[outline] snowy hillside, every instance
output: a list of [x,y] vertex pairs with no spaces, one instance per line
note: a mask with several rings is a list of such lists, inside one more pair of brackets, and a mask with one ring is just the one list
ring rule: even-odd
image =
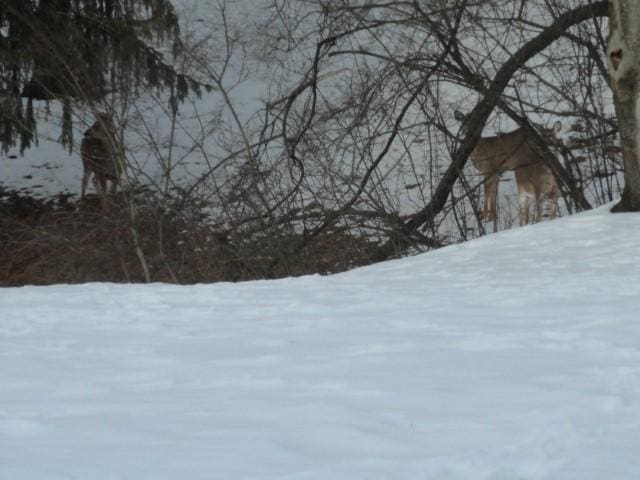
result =
[[315,276],[274,281],[189,286],[96,284],[0,289],[0,480],[113,479],[282,479],[603,480],[637,479],[640,474],[640,269],[640,215],[611,215],[601,210],[502,233],[416,257],[385,263],[329,277]]

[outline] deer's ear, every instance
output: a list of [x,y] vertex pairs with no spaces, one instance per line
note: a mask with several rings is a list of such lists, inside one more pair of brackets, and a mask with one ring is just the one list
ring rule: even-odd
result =
[[558,134],[562,129],[562,124],[560,121],[556,121],[553,126],[553,130],[555,134]]
[[454,118],[458,121],[462,121],[464,120],[466,116],[459,110],[455,110],[454,113]]

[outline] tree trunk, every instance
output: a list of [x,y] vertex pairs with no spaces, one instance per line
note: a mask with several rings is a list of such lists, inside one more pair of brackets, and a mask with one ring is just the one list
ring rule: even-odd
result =
[[607,53],[615,106],[618,121],[623,155],[625,185],[621,200],[613,209],[614,212],[633,211],[640,211],[640,2],[636,0],[611,0],[609,4],[610,20],[610,30]]

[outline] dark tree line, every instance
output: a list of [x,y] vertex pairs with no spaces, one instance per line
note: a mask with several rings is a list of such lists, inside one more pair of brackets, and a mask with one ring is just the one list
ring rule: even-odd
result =
[[71,141],[70,108],[71,100],[89,103],[102,98],[109,92],[141,88],[161,88],[169,90],[173,101],[180,102],[191,88],[200,88],[185,75],[178,75],[155,46],[169,43],[173,52],[177,54],[181,47],[177,17],[170,0],[4,0],[0,6],[0,143],[5,151],[19,142],[22,151],[33,142],[36,126],[32,104],[32,100],[61,100],[65,106],[63,142]]

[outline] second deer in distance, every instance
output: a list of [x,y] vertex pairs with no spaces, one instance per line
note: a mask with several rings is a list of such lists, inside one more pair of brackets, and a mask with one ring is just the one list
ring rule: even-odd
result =
[[93,183],[104,207],[106,207],[107,180],[111,182],[110,195],[115,195],[120,177],[124,167],[124,151],[118,137],[116,128],[112,118],[108,113],[97,113],[96,121],[90,128],[85,131],[81,146],[81,155],[83,166],[83,175],[81,189],[81,199],[84,199],[89,180],[93,174]]

